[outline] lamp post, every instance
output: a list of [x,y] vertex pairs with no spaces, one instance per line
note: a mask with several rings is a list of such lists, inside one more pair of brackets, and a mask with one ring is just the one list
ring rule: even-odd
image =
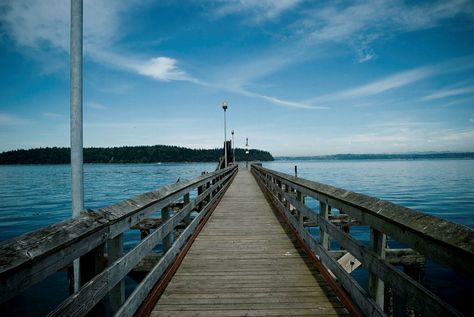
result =
[[226,168],[228,163],[227,161],[227,157],[226,134],[226,111],[228,107],[228,105],[227,101],[224,101],[222,107],[224,111],[224,153],[225,163],[224,168]]
[[248,142],[248,138],[246,138],[245,152],[246,156],[246,167],[248,170],[248,165],[249,149]]
[[232,137],[232,154],[233,162],[235,165],[235,149],[234,134],[234,130],[231,131]]

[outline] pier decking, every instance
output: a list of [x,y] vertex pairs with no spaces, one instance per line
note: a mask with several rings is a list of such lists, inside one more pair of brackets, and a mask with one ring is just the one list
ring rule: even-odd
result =
[[190,249],[182,263],[153,310],[151,316],[259,316],[348,315],[347,311],[342,305],[301,249],[296,246],[294,239],[284,228],[275,215],[253,177],[248,170],[240,169],[236,177]]

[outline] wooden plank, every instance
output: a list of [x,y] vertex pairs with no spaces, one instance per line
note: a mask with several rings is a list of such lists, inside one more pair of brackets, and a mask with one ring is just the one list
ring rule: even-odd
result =
[[302,316],[318,316],[322,317],[337,316],[350,316],[344,309],[336,309],[331,313],[326,313],[319,309],[293,309],[290,311],[287,309],[258,310],[241,309],[243,310],[217,310],[195,311],[153,311],[150,315],[150,317],[200,317],[211,317],[215,316],[228,317],[234,317],[247,316],[251,317],[266,316],[279,317]]
[[290,316],[294,313],[302,315],[309,313],[348,314],[327,284],[302,253],[293,243],[271,209],[250,173],[241,170],[191,248],[157,304],[153,314],[165,316],[172,313],[209,316],[220,315],[238,316],[245,315],[275,315]]

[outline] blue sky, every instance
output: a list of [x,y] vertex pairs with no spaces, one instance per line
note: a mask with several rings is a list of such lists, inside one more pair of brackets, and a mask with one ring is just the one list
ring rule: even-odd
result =
[[[84,146],[103,146],[169,144],[197,148],[213,148],[221,146],[223,138],[223,100],[230,102],[227,116],[228,136],[234,128],[237,147],[243,147],[247,136],[251,147],[268,150],[275,155],[313,155],[343,153],[394,153],[420,151],[474,151],[474,1],[362,1],[246,0],[226,1],[212,0],[192,1],[84,0]],[[22,148],[69,145],[69,0],[2,0],[0,7],[0,151]]]

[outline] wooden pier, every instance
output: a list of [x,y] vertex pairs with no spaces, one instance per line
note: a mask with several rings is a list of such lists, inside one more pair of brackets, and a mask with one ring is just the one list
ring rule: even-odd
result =
[[347,311],[340,302],[301,248],[297,247],[295,239],[282,225],[271,208],[250,172],[243,168],[238,174],[222,200],[195,241],[169,284],[153,310],[151,316],[309,316],[349,315]]
[[[327,316],[342,315],[365,316],[394,316],[394,296],[405,312],[427,316],[462,316],[462,314],[425,287],[417,272],[427,257],[464,276],[468,281],[474,277],[474,233],[472,229],[379,199],[267,169],[254,163],[249,170],[232,166],[173,184],[97,210],[84,210],[78,217],[31,232],[0,244],[0,301],[5,302],[44,279],[72,267],[72,262],[78,258],[81,266],[80,287],[50,312],[48,316],[146,316]],[[145,263],[149,268],[130,294],[125,297],[125,278]],[[132,249],[125,252],[123,232],[134,228],[141,239]],[[355,225],[368,227],[369,245],[350,234],[350,227]],[[368,275],[367,283],[359,283],[351,274],[360,267],[366,268]],[[390,249],[389,238],[404,244],[404,249]]]

